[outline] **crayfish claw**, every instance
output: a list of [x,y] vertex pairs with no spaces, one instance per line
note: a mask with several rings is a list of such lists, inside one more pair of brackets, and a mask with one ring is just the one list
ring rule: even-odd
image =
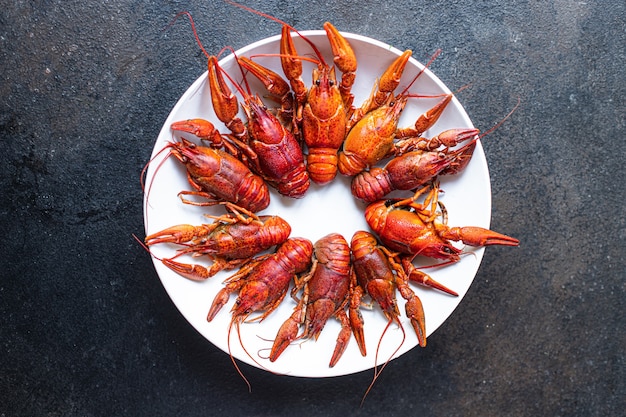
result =
[[403,274],[397,281],[397,287],[402,297],[406,300],[405,309],[406,316],[410,319],[412,326],[417,336],[419,345],[422,347],[426,347],[426,336],[425,315],[422,303],[418,296],[413,291],[408,284],[408,276]]
[[360,287],[358,287],[353,292],[350,302],[349,309],[349,323],[358,345],[361,355],[366,357],[366,348],[364,334],[364,321],[359,308],[361,304],[362,291]]
[[175,131],[183,132],[192,134],[202,140],[209,141],[214,146],[218,147],[222,146],[222,137],[220,133],[210,121],[199,118],[189,119],[175,122],[171,124],[170,128]]
[[182,224],[167,228],[156,233],[146,236],[145,242],[148,246],[161,243],[174,243],[178,244],[190,241],[199,237],[205,236],[211,232],[212,228],[207,225],[195,226],[187,224]]
[[261,65],[247,57],[242,56],[237,58],[239,63],[244,68],[260,80],[266,89],[272,96],[281,97],[290,92],[289,84],[279,75],[275,72]]
[[425,286],[427,286],[441,291],[454,296],[458,296],[458,293],[452,290],[440,283],[431,278],[429,275],[411,265],[411,269],[410,272],[407,272],[408,278],[409,280]]
[[344,310],[340,310],[336,315],[341,323],[341,329],[337,339],[336,345],[332,356],[328,367],[334,367],[343,354],[349,342],[351,333],[352,333],[348,318]]
[[195,264],[189,264],[177,262],[170,259],[163,259],[162,263],[169,268],[180,275],[188,279],[195,281],[203,281],[212,276],[219,271],[214,271],[201,265]]
[[412,50],[405,50],[385,71],[379,80],[379,91],[390,95],[399,85],[401,78],[409,59],[412,55]]
[[413,328],[417,336],[419,345],[422,347],[426,347],[426,336],[425,317],[423,307],[421,301],[417,295],[413,295],[407,302],[405,306],[406,315],[410,320]]
[[303,104],[306,100],[308,90],[301,77],[303,71],[301,58],[298,58],[298,54],[291,36],[291,29],[288,25],[283,25],[281,35],[280,47],[281,63],[285,75],[289,81],[295,96],[298,103]]
[[301,313],[300,309],[298,307],[287,320],[280,327],[270,352],[269,359],[272,363],[278,358],[291,342],[297,339],[297,335],[300,323],[299,317]]
[[245,134],[246,129],[243,122],[237,116],[239,109],[239,103],[237,97],[230,89],[227,85],[224,78],[216,56],[210,56],[208,60],[208,78],[210,89],[212,102],[214,111],[219,120],[223,122],[235,136],[240,137]]
[[347,107],[350,106],[353,98],[350,93],[351,88],[354,83],[357,69],[357,61],[356,56],[352,48],[348,42],[330,22],[325,22],[324,27],[331,47],[333,52],[335,65],[342,71],[342,81],[340,87],[342,98]]
[[350,72],[355,72],[357,68],[357,60],[353,50],[348,42],[330,22],[325,22],[323,26],[325,30],[334,55],[334,62],[343,73]]
[[519,240],[481,227],[475,227],[467,226],[465,227],[453,227],[440,233],[443,238],[457,241],[461,241],[465,244],[472,246],[485,246],[494,245],[515,246],[519,246]]
[[[432,147],[436,148],[442,145],[446,147],[453,147],[461,143],[475,138],[479,135],[480,131],[474,128],[457,128],[453,129],[449,129],[440,133],[434,137],[427,142],[434,144]],[[427,147],[428,150],[431,147]]]
[[219,291],[214,299],[212,304],[207,315],[207,321],[210,322],[214,318],[224,305],[228,302],[230,295],[231,291],[228,286]]

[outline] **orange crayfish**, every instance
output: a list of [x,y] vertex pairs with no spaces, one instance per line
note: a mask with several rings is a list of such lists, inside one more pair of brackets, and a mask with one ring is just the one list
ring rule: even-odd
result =
[[[228,3],[277,22],[283,25],[280,46],[280,56],[282,67],[294,93],[297,106],[295,116],[295,126],[301,126],[301,132],[309,151],[307,158],[307,168],[311,179],[318,184],[325,184],[335,179],[337,168],[337,152],[344,140],[349,113],[353,97],[350,91],[355,79],[357,64],[355,55],[350,45],[334,26],[326,21],[324,25],[334,56],[334,62],[342,73],[341,83],[337,82],[335,68],[327,64],[316,45],[285,22],[277,18],[229,0]],[[291,36],[293,30],[313,49],[317,59],[299,57]],[[302,59],[315,62],[318,66],[313,72],[313,82],[309,90],[302,80]],[[256,64],[241,63],[261,80],[269,80],[268,76],[271,72]]]
[[[232,316],[228,334],[228,347],[230,352],[230,332],[234,323],[239,333],[239,325],[243,322],[255,311],[264,311],[261,315],[251,321],[261,321],[274,311],[280,304],[287,294],[289,285],[292,279],[299,274],[308,271],[311,267],[313,247],[309,239],[299,238],[292,238],[287,240],[279,247],[275,253],[258,257],[245,265],[235,274],[225,281],[226,286],[217,293],[206,318],[210,322],[227,302],[231,293],[238,292],[238,297],[231,310]],[[233,363],[244,380],[249,384],[233,359]],[[252,356],[248,355],[252,360],[256,361]]]
[[[383,244],[390,249],[414,257],[418,255],[444,260],[448,262],[456,262],[460,259],[459,255],[461,250],[452,245],[451,241],[462,241],[465,245],[476,246],[501,245],[512,246],[519,246],[519,240],[481,227],[448,227],[447,222],[447,215],[444,207],[438,200],[439,189],[437,184],[428,185],[421,188],[411,197],[406,199],[382,200],[370,204],[365,211],[365,217],[368,224],[379,237]],[[418,204],[416,199],[430,189],[423,204]],[[436,212],[437,204],[442,208],[442,213]],[[441,216],[443,221],[436,221]]]
[[[250,168],[278,190],[282,194],[290,197],[301,198],[309,188],[309,176],[304,163],[304,157],[300,145],[294,136],[281,122],[278,117],[268,110],[260,98],[243,89],[233,80],[233,84],[244,99],[242,106],[248,120],[247,125],[237,115],[239,111],[239,102],[228,86],[224,76],[231,77],[219,66],[217,56],[211,55],[203,48],[196,34],[197,41],[208,60],[208,79],[214,111],[219,120],[223,122],[231,132],[233,136],[221,137],[215,146],[222,145],[245,161]],[[175,129],[191,133],[202,131],[210,131],[210,122],[202,119],[193,119],[172,125]],[[218,138],[213,134],[202,139],[212,140]],[[276,75],[276,83],[281,78]],[[248,85],[244,76],[243,81]],[[191,16],[186,13],[191,21]]]
[[[237,214],[226,214],[218,217],[212,216],[206,216],[214,219],[213,223],[196,226],[185,224],[170,227],[146,237],[144,242],[149,246],[161,243],[172,243],[184,246],[174,257],[161,259],[164,265],[181,275],[191,280],[202,281],[214,275],[221,270],[234,268],[249,261],[251,257],[271,247],[285,242],[291,233],[291,227],[287,222],[278,216],[257,216],[231,204],[226,205]],[[195,257],[205,255],[214,262],[209,268],[196,264],[188,264],[179,262],[174,259],[185,254],[191,254]]]
[[[165,147],[170,149],[170,154],[186,166],[188,182],[192,187],[193,191],[182,191],[178,194],[184,203],[202,206],[218,204],[220,202],[229,202],[252,212],[257,212],[267,208],[270,202],[269,190],[262,178],[252,173],[241,161],[224,151],[197,145],[183,138],[180,142],[170,142]],[[184,197],[190,195],[207,198],[209,202],[197,202],[189,200]]]
[[395,255],[379,244],[375,236],[368,232],[358,230],[354,235],[351,242],[352,260],[354,275],[350,306],[350,322],[361,352],[365,357],[366,349],[363,328],[363,319],[358,309],[364,295],[369,295],[381,308],[389,323],[395,322],[402,328],[399,318],[399,312],[394,290],[398,289],[407,302],[405,307],[406,313],[417,335],[420,346],[424,347],[426,343],[425,322],[423,307],[419,299],[408,285],[408,279],[403,268],[397,260]]
[[[329,318],[334,315],[341,323],[341,328],[329,366],[333,367],[341,357],[349,341],[351,333],[348,317],[345,310],[348,300],[350,285],[350,248],[344,237],[336,233],[332,233],[316,241],[314,248],[314,258],[311,272],[298,281],[292,292],[293,298],[299,290],[303,289],[302,298],[296,299],[298,303],[293,313],[281,326],[272,347],[269,358],[273,363],[291,342],[297,339],[313,338],[317,339]],[[301,323],[305,326],[302,334],[298,336],[298,330]]]
[[[446,143],[446,150],[416,150],[404,153],[400,152],[398,156],[389,161],[384,168],[373,167],[368,171],[363,171],[354,177],[351,186],[352,195],[364,201],[370,203],[379,200],[392,191],[397,190],[413,190],[431,181],[438,175],[458,173],[466,166],[474,151],[479,131],[475,129],[450,129],[429,140],[423,147],[437,149],[441,143]],[[450,150],[448,148],[471,138],[475,139],[458,149]],[[437,146],[432,145],[434,142]]]
[[[394,143],[398,130],[399,120],[409,98],[421,96],[409,94],[408,90],[423,72],[425,68],[417,74],[400,94],[393,96],[393,90],[398,86],[402,72],[411,54],[409,50],[404,52],[389,69],[393,69],[393,83],[386,87],[388,91],[378,99],[375,106],[367,107],[371,109],[356,121],[347,134],[342,150],[339,154],[338,168],[343,175],[352,176],[357,174],[394,153]],[[422,133],[435,123],[452,97],[450,93],[450,99],[437,105],[419,117],[416,123]],[[435,59],[439,52],[438,50],[427,65]]]

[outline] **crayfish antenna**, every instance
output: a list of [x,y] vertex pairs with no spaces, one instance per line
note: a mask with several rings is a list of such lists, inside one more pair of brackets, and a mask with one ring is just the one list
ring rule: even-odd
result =
[[[146,202],[146,206],[150,206],[149,199],[153,184],[157,173],[168,158],[171,153],[169,154],[160,161],[151,179],[147,192],[146,192],[145,187],[147,179],[147,171],[151,163],[161,155],[161,153],[167,150],[172,147],[172,143],[169,142],[161,149],[146,163],[141,172],[140,179],[141,186],[142,192],[146,193]],[[148,223],[148,215],[146,212],[146,228]]]
[[[374,375],[372,380],[361,400],[360,407],[362,407],[367,396],[372,389],[375,383],[385,368],[389,363],[393,357],[400,349],[404,343],[406,338],[406,333],[404,328],[398,318],[390,318],[379,340],[376,351],[375,360]],[[402,332],[402,340],[398,346],[391,354],[386,360],[379,370],[377,366],[379,350],[384,336],[387,331],[391,325],[395,320]]]
[[193,18],[189,11],[181,11],[175,15],[175,16],[171,21],[163,30],[169,29],[176,21],[180,16],[184,15],[188,17],[192,30],[192,32],[197,43],[206,57],[210,57],[210,54],[207,52],[202,43],[197,32]]
[[477,139],[481,139],[491,133],[497,129],[517,110],[521,103],[521,98],[520,100],[519,96],[516,104],[511,111],[493,126],[493,127],[486,131],[481,134]]
[[271,20],[287,27],[294,32],[310,46],[314,51],[320,62],[323,66],[327,66],[327,65],[321,53],[315,44],[310,40],[301,34],[296,28],[284,21],[278,18],[267,13],[262,12],[249,7],[231,0],[225,0],[226,3],[247,11],[258,15]]
[[249,392],[251,392],[251,385],[248,379],[247,379],[238,365],[233,355],[232,356],[231,346],[230,342],[231,336],[230,336],[233,324],[237,327],[237,335],[240,345],[248,357],[260,368],[271,373],[278,374],[264,366],[257,360],[252,356],[245,346],[242,339],[240,330],[240,326],[241,322],[238,318],[233,318],[229,327],[228,334],[228,349],[229,355],[234,366],[237,372],[242,378],[248,387]]
[[153,256],[158,260],[162,260],[153,254],[152,253],[149,247],[139,238],[133,233],[132,236],[151,256]]
[[[251,392],[251,385],[249,381],[245,376],[236,362],[235,358],[232,354],[230,341],[231,337],[231,332],[233,324],[237,325],[237,329],[239,340],[243,348],[239,326],[239,322],[236,322],[234,318],[233,318],[230,323],[227,335],[227,343],[229,355],[232,362],[237,372],[241,377],[244,381],[248,387],[248,391]],[[244,350],[245,352],[245,347]]]

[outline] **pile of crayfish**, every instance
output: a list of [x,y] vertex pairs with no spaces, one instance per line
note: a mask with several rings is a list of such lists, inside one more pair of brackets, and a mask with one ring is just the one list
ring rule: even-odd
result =
[[[413,126],[399,127],[399,120],[407,101],[421,97],[408,91],[419,74],[398,92],[402,75],[412,53],[409,49],[396,58],[377,80],[368,98],[357,108],[351,90],[357,74],[357,56],[341,33],[330,22],[323,25],[334,56],[333,65],[327,63],[315,44],[281,20],[282,28],[280,47],[274,58],[280,60],[285,77],[258,64],[253,57],[234,55],[244,81],[240,84],[220,66],[219,57],[206,52],[212,109],[229,133],[223,133],[207,119],[177,120],[170,129],[181,137],[170,142],[163,148],[184,166],[190,189],[178,193],[182,203],[202,207],[223,207],[223,213],[206,215],[211,221],[200,225],[179,224],[145,236],[146,248],[159,244],[177,245],[175,256],[157,259],[184,278],[202,282],[221,271],[239,269],[228,278],[207,310],[207,321],[213,320],[234,293],[237,298],[231,310],[230,330],[247,321],[261,321],[274,312],[289,294],[296,306],[274,336],[267,360],[274,362],[295,340],[317,339],[331,316],[342,325],[328,366],[336,366],[353,335],[361,354],[366,357],[365,324],[359,309],[370,300],[387,320],[403,330],[396,291],[404,301],[404,312],[417,336],[419,346],[426,346],[425,314],[420,300],[411,284],[423,285],[456,297],[458,293],[441,284],[413,264],[416,256],[435,258],[437,267],[458,262],[463,252],[453,242],[476,247],[491,245],[518,246],[519,240],[481,227],[448,225],[448,213],[440,197],[439,176],[459,174],[467,165],[479,139],[486,135],[473,128],[449,129],[429,138],[424,136],[435,124],[455,95],[442,95],[435,106],[417,118]],[[313,243],[305,237],[291,237],[291,225],[278,215],[258,214],[269,207],[272,189],[287,198],[304,198],[312,181],[321,186],[331,183],[338,174],[352,177],[351,194],[366,205],[364,217],[371,230],[356,231],[349,242],[341,234],[331,233]],[[302,80],[302,60],[315,63],[310,86]],[[255,77],[266,87],[262,93],[252,93],[246,77]],[[207,258],[211,265],[185,263],[179,258],[184,255]],[[296,51],[293,37],[301,37],[311,49]],[[388,197],[393,190],[407,193],[402,197]],[[240,106],[246,118],[240,118]]]

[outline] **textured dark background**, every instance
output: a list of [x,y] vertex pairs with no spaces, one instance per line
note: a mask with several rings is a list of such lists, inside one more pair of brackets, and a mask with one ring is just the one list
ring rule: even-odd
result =
[[276,376],[242,365],[254,388],[250,394],[226,355],[205,340],[185,321],[168,298],[147,255],[130,235],[142,233],[142,194],[138,179],[162,124],[177,99],[205,69],[205,61],[185,22],[163,30],[178,11],[191,11],[207,50],[216,51],[228,43],[236,48],[277,33],[279,26],[216,1],[2,1],[0,9],[0,168],[0,272],[0,416],[225,415],[486,415],[617,416],[626,408],[624,306],[626,267],[625,179],[626,13],[624,1],[401,1],[252,1],[248,4],[269,11],[301,29],[318,29],[328,19],[342,30],[373,37],[401,49],[414,49],[416,58],[423,61],[438,47],[444,51],[431,69],[450,87],[472,84],[459,98],[478,127],[492,126],[521,98],[521,108],[484,144],[493,186],[493,228],[521,239],[520,248],[489,248],[469,293],[451,317],[430,339],[427,349],[415,349],[389,364],[361,410],[358,403],[372,376],[369,371],[350,376],[315,380]]

